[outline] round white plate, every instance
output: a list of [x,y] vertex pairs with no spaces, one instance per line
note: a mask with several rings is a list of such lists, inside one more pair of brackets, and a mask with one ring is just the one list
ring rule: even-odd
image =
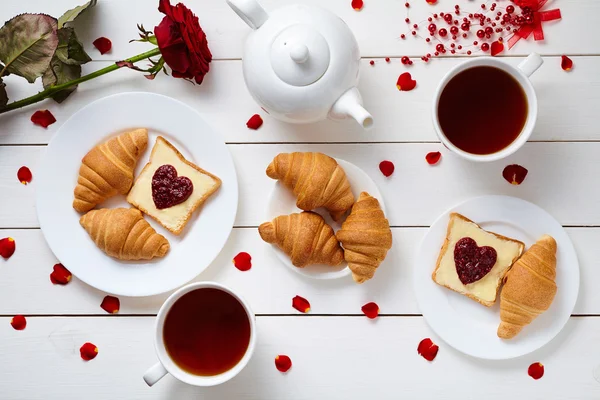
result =
[[[538,349],[554,338],[566,324],[574,308],[577,299],[579,287],[579,266],[575,250],[565,230],[554,218],[536,205],[517,198],[505,196],[485,196],[469,200],[451,209],[435,221],[424,238],[416,259],[414,273],[414,283],[417,300],[424,317],[433,330],[447,343],[463,353],[482,359],[508,359],[522,356]],[[548,234],[555,238],[558,246],[557,257],[557,294],[549,310],[541,315],[525,328],[512,340],[504,340],[497,337],[497,329],[500,322],[499,298],[493,307],[488,308],[462,295],[434,283],[431,277],[442,245],[444,241],[450,212],[457,212],[472,220],[486,230],[525,242],[526,250],[544,234]]]
[[[37,210],[41,229],[51,249],[59,260],[77,277],[88,284],[106,292],[126,296],[148,296],[172,290],[188,282],[208,267],[222,249],[232,229],[238,205],[238,187],[235,169],[229,152],[221,137],[212,130],[195,110],[180,102],[165,96],[147,93],[124,93],[100,99],[81,109],[63,124],[50,143],[38,169]],[[93,147],[118,133],[138,127],[149,128],[149,142],[145,153],[138,162],[136,176],[148,161],[151,150],[158,135],[164,136],[189,160],[221,178],[222,185],[192,217],[185,229],[179,236],[175,236],[149,217],[144,217],[157,231],[169,240],[171,248],[165,257],[150,261],[126,262],[112,258],[99,250],[79,223],[80,214],[72,208],[73,194],[82,157]],[[120,194],[97,207],[131,207]]]
[[[276,246],[271,246],[282,263],[294,271],[305,276],[317,279],[335,279],[345,277],[352,273],[344,261],[340,266],[334,267],[323,264],[310,265],[303,268],[294,267],[288,255]],[[276,180],[267,205],[266,218],[269,222],[277,216],[303,212],[296,207],[296,198],[292,192],[278,181]],[[373,180],[361,169],[353,164],[344,160],[336,159],[338,163],[344,170],[351,186],[353,193],[356,199],[361,192],[367,192],[372,196],[378,199],[382,209],[385,213],[385,206],[380,192]],[[333,221],[328,212],[324,209],[312,210],[322,216],[326,221],[336,232],[341,228],[341,224]]]

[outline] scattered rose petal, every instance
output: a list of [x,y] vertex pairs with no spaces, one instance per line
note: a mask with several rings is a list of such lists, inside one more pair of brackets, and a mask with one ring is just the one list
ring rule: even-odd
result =
[[93,45],[98,49],[101,55],[102,55],[110,51],[112,47],[112,43],[108,38],[104,37],[101,37],[93,41]]
[[56,122],[56,120],[52,113],[48,110],[37,110],[31,117],[31,121],[36,125],[43,126],[41,127],[46,128],[50,125]]
[[388,177],[392,175],[395,169],[394,165],[391,161],[385,160],[379,164],[379,168],[382,173],[385,177]]
[[354,10],[359,11],[363,8],[364,3],[363,0],[352,0],[351,5]]
[[108,295],[106,296],[105,296],[100,306],[101,306],[102,309],[111,314],[115,314],[119,312],[120,308],[120,300],[116,297]]
[[535,362],[529,366],[528,371],[529,376],[536,380],[541,378],[544,374],[544,365],[538,362]]
[[495,56],[500,53],[504,50],[504,46],[502,42],[498,41],[496,41],[491,44],[491,56]]
[[566,71],[570,71],[571,70],[573,66],[573,62],[570,58],[565,55],[562,55],[561,58],[561,68]]
[[67,269],[60,263],[54,265],[53,271],[50,275],[50,279],[53,284],[58,284],[65,285],[70,282],[72,276],[71,272]]
[[528,173],[527,169],[521,166],[516,164],[512,164],[505,167],[502,173],[503,176],[506,181],[514,185],[519,185],[523,182],[526,177]]
[[255,114],[247,121],[246,126],[250,129],[256,130],[262,126],[263,122],[262,118],[259,114]]
[[311,310],[310,309],[310,303],[306,299],[298,295],[293,298],[292,304],[293,308],[294,308],[300,312],[305,313],[306,313]]
[[236,268],[241,271],[246,271],[250,270],[252,265],[251,262],[251,255],[245,252],[240,252],[233,258],[233,262]]
[[81,358],[86,361],[92,360],[93,359],[97,356],[98,352],[98,349],[94,344],[87,342],[81,346],[80,351]]
[[275,357],[275,365],[277,369],[281,372],[285,373],[286,372],[291,368],[292,364],[292,362],[290,358],[286,355],[279,355]]
[[372,66],[376,65],[375,64],[374,60],[370,60],[369,64]]
[[390,61],[390,57],[385,57],[385,61],[389,63]]
[[427,3],[431,5],[433,5],[437,3],[437,0],[426,0]]
[[12,327],[16,330],[21,330],[25,329],[27,323],[25,317],[22,315],[16,315],[11,319],[10,323]]
[[25,185],[26,185],[31,182],[32,178],[32,174],[30,169],[28,167],[24,166],[18,170],[17,177],[20,182]]
[[441,153],[439,152],[430,152],[425,156],[426,160],[429,165],[434,165],[438,163],[441,158]]
[[422,357],[429,361],[433,361],[438,353],[439,347],[432,342],[430,338],[426,338],[419,343],[417,351]]
[[11,257],[14,253],[16,248],[16,243],[14,239],[10,237],[0,239],[0,256],[1,256],[5,259],[7,259]]
[[417,82],[416,81],[412,79],[411,75],[409,72],[405,72],[400,75],[397,81],[397,86],[398,90],[403,91],[409,91],[413,90],[416,86]]
[[364,305],[363,305],[361,309],[364,314],[370,319],[374,319],[378,316],[379,310],[379,306],[374,302],[370,302]]

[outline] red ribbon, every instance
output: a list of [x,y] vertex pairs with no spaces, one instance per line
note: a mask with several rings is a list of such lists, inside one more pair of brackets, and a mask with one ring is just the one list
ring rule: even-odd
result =
[[539,11],[547,2],[549,0],[522,0],[514,2],[521,7],[530,7],[533,12],[533,23],[521,26],[514,35],[509,38],[508,43],[509,49],[513,47],[521,38],[526,39],[533,33],[534,41],[543,40],[544,36],[542,26],[542,22],[550,21],[560,19],[561,17],[560,9],[555,9],[544,11]]

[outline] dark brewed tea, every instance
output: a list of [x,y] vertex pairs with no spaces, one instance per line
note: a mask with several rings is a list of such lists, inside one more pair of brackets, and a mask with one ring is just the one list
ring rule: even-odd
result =
[[249,345],[251,332],[249,318],[244,308],[237,299],[222,290],[211,288],[195,290],[184,295],[174,303],[166,317],[163,329],[163,338],[166,349],[170,357],[181,369],[193,374],[203,376],[214,376],[225,372],[231,369],[242,359]]
[[450,142],[465,152],[482,155],[495,153],[507,147],[519,136],[526,122],[528,113],[528,105],[526,95],[519,82],[508,73],[496,67],[484,66],[477,66],[465,70],[459,73],[450,80],[443,90],[438,103],[438,116],[441,129]]

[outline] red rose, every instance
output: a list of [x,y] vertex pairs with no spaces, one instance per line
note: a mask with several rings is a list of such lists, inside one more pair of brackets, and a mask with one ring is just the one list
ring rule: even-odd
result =
[[172,76],[179,78],[194,79],[196,83],[201,84],[205,75],[209,70],[209,64],[213,58],[208,46],[206,36],[199,24],[198,18],[183,4],[179,3],[175,6],[171,6],[170,0],[160,0],[158,10],[166,15],[154,30],[159,48],[166,63],[172,70]]

